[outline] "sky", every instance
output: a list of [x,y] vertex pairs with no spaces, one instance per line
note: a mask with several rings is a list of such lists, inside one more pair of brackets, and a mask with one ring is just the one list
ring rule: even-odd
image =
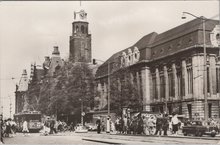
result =
[[215,0],[210,1],[188,1],[183,1],[81,1],[81,7],[79,1],[25,1],[0,1],[0,98],[0,106],[3,105],[3,114],[5,118],[10,117],[10,111],[9,107],[11,101],[12,107],[12,115],[15,111],[15,85],[19,82],[23,69],[26,69],[29,76],[31,63],[43,64],[44,56],[51,56],[53,50],[53,46],[59,46],[61,57],[65,59],[68,58],[69,52],[69,37],[72,31],[72,24],[74,17],[74,12],[83,9],[87,12],[87,19],[89,23],[89,30],[92,35],[92,58],[100,59],[104,61],[109,58],[112,54],[131,46],[144,36],[152,32],[161,33],[194,19],[192,16],[187,16],[187,19],[181,19],[183,10],[189,12],[197,16],[203,16],[214,19],[219,20],[219,1]]

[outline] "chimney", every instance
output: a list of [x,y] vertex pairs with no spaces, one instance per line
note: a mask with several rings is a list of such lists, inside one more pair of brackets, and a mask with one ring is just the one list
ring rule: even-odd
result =
[[54,46],[54,51],[51,53],[54,55],[60,55],[60,53],[58,49],[58,46]]

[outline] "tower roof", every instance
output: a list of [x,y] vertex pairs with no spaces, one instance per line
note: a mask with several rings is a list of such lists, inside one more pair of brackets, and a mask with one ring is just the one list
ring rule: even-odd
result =
[[74,22],[79,22],[77,21],[83,22],[87,22],[87,14],[84,9],[81,9],[77,11],[74,11]]
[[28,87],[28,81],[27,72],[24,68],[20,81],[19,80],[18,91],[27,91]]

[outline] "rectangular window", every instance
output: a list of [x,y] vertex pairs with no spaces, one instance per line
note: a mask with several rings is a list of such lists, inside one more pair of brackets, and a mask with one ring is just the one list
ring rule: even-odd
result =
[[210,119],[212,116],[212,104],[210,102],[208,105],[208,115]]
[[192,105],[191,104],[187,104],[188,113],[189,115],[189,119],[192,119]]
[[174,97],[174,78],[172,73],[170,73],[168,74],[168,78],[169,82],[168,80],[169,86],[169,95],[170,97]]
[[181,71],[178,71],[177,74],[178,88],[178,95],[179,97],[182,96],[182,75]]
[[160,92],[161,98],[165,98],[165,83],[164,76],[160,76]]
[[188,94],[192,94],[193,92],[193,76],[192,69],[191,68],[187,68],[188,84]]
[[157,99],[157,92],[156,81],[156,77],[153,77],[152,80],[152,85],[153,89],[152,87],[153,91],[153,98]]
[[207,67],[207,91],[209,94],[210,90],[210,81],[209,83],[210,80],[209,75],[210,71],[209,73],[209,67]]

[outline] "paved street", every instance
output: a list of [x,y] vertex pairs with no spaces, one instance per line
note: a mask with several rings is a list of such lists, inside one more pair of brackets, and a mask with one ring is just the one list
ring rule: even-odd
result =
[[135,144],[157,143],[172,144],[180,144],[184,143],[189,144],[220,144],[220,138],[218,137],[212,138],[202,137],[204,138],[186,137],[173,137],[145,136],[141,136],[121,135],[112,135],[104,133],[100,134],[96,134],[95,132],[83,133],[79,133],[68,132],[64,133],[59,133],[55,135],[43,136],[42,136],[38,133],[33,133],[28,136],[23,136],[23,134],[19,133],[14,137],[10,138],[5,138],[5,143],[8,144],[60,144],[114,144]]

